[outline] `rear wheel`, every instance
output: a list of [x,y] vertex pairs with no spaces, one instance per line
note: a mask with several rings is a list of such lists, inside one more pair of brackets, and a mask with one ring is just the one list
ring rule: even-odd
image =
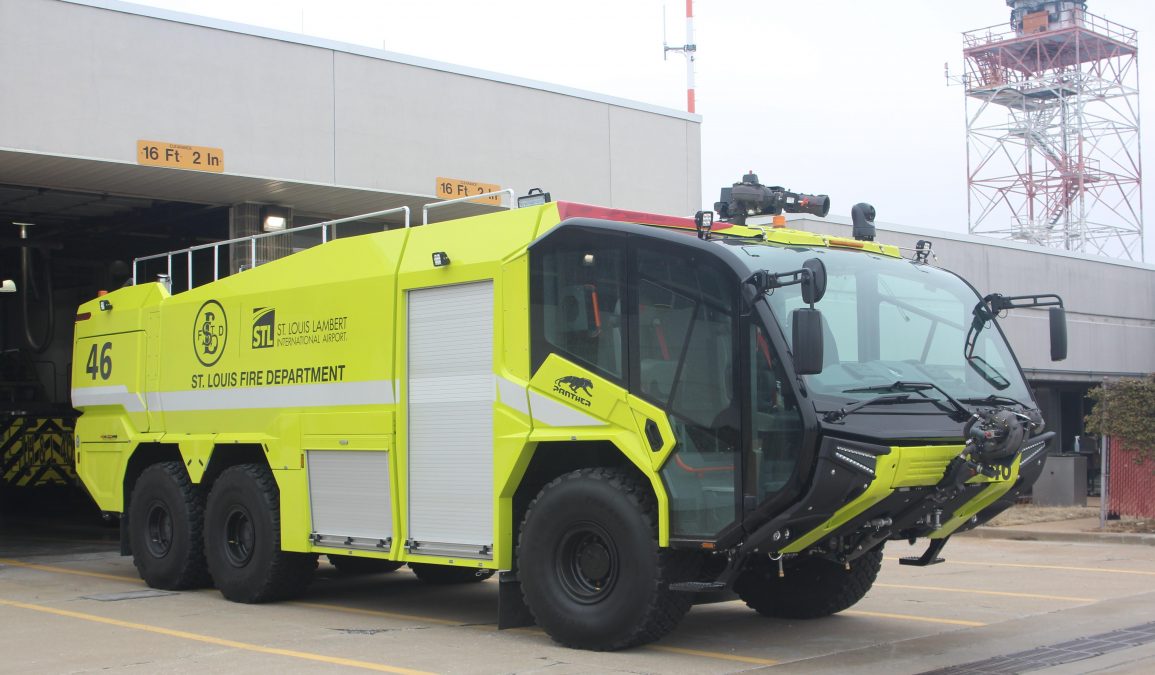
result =
[[279,491],[272,473],[266,466],[257,464],[241,464],[225,470],[216,481],[209,495],[205,521],[205,550],[209,568],[216,586],[228,600],[246,603],[256,603],[280,600],[298,595],[307,588],[317,564],[317,555],[282,551],[279,516]]
[[870,589],[881,567],[883,547],[879,546],[853,561],[848,571],[843,565],[829,560],[811,557],[795,559],[784,564],[784,576],[778,577],[778,564],[763,557],[735,581],[734,590],[748,606],[763,615],[776,618],[807,619],[824,617],[845,610],[860,601]]
[[202,490],[193,484],[179,460],[154,464],[146,468],[138,478],[130,498],[128,525],[134,564],[143,579],[150,587],[171,590],[180,590],[201,587],[211,584],[203,551],[204,499]]
[[374,558],[332,554],[327,554],[328,561],[343,575],[363,575],[394,572],[406,563]]
[[494,570],[488,569],[450,566],[420,563],[409,563],[409,567],[420,580],[426,583],[442,585],[467,583],[484,581],[494,575]]
[[646,486],[625,471],[607,468],[576,470],[549,483],[529,506],[521,530],[518,551],[519,575],[524,598],[538,624],[556,641],[571,647],[598,650],[614,650],[654,641],[669,633],[689,610],[691,597],[668,590],[671,582],[693,579],[698,557],[658,547],[656,536],[656,501]]

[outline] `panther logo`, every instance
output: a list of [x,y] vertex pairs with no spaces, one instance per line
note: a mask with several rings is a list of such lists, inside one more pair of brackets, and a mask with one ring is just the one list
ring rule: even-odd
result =
[[586,396],[592,396],[593,383],[590,379],[573,376],[565,376],[555,380],[555,389],[560,389],[563,384],[569,387],[570,393],[576,394],[580,388]]

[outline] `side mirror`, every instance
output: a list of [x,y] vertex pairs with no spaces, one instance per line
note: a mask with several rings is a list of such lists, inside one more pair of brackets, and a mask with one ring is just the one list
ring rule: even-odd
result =
[[1060,361],[1066,358],[1068,349],[1067,336],[1067,328],[1064,307],[1049,307],[1050,346],[1051,358],[1052,361]]
[[801,294],[804,302],[811,305],[820,301],[824,295],[827,284],[827,275],[823,262],[817,258],[810,258],[803,263],[803,268],[809,271],[809,275],[802,278],[801,283]]
[[822,371],[824,350],[823,337],[823,320],[819,310],[810,308],[801,308],[793,311],[791,315],[792,331],[792,347],[794,364],[797,373],[801,375],[817,374]]

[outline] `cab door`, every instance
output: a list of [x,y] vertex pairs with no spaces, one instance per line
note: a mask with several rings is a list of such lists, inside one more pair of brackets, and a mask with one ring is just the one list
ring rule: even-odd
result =
[[714,540],[737,525],[740,515],[743,400],[739,394],[741,361],[738,302],[739,280],[711,251],[642,237],[631,237],[630,257],[631,285],[631,392],[664,409],[675,435],[675,450],[660,471],[670,497],[671,539]]

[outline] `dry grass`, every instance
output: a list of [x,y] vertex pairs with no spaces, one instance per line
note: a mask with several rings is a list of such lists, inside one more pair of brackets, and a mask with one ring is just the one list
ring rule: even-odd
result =
[[995,527],[1033,524],[1037,523],[1079,519],[1099,516],[1099,507],[1046,507],[1030,505],[1017,505],[1003,512],[986,524]]
[[1155,520],[1149,519],[1124,519],[1120,520],[1108,521],[1107,525],[1104,531],[1111,532],[1132,533],[1155,534]]
[[[1099,518],[1100,510],[1098,506],[1080,507],[1046,507],[1030,505],[1018,505],[1003,512],[985,525],[993,527],[999,527],[1091,518]],[[1086,531],[1103,532],[1155,534],[1155,519],[1133,519],[1109,520],[1105,529],[1100,530],[1097,523]]]

